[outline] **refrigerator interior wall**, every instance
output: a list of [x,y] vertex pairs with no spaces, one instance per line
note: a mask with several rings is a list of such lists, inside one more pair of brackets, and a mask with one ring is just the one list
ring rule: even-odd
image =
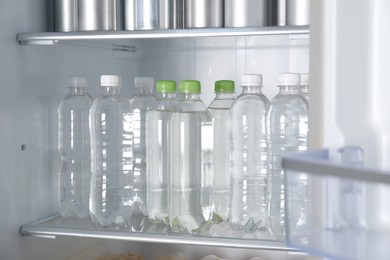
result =
[[312,103],[318,104],[311,109],[311,128],[313,133],[311,143],[313,148],[334,147],[339,147],[347,145],[359,145],[363,147],[366,153],[366,162],[367,166],[390,170],[390,163],[388,159],[390,155],[390,126],[386,113],[390,108],[390,104],[387,97],[390,95],[388,86],[388,72],[390,53],[388,46],[390,39],[388,32],[390,21],[385,10],[389,10],[390,4],[387,0],[374,1],[364,0],[348,0],[344,1],[330,0],[321,0],[311,8],[312,17],[316,17],[311,22],[311,46],[313,50],[311,57],[311,82],[312,88],[311,97]]
[[[61,99],[67,92],[67,78],[72,75],[84,75],[89,78],[91,95],[95,96],[99,94],[99,78],[101,74],[117,74],[122,76],[124,93],[129,98],[134,92],[132,84],[135,76],[151,76],[157,79],[171,79],[178,80],[191,78],[201,80],[203,87],[202,98],[208,106],[214,96],[213,89],[214,81],[218,79],[232,79],[239,83],[239,76],[244,73],[261,73],[264,77],[264,93],[271,99],[277,92],[277,74],[284,71],[309,72],[309,37],[270,36],[262,37],[233,37],[192,39],[142,40],[110,43],[92,42],[85,43],[61,44],[54,46],[19,46],[16,39],[17,32],[37,32],[47,30],[47,10],[50,6],[47,1],[14,0],[0,5],[0,16],[3,21],[0,25],[0,42],[2,62],[0,76],[2,82],[0,100],[0,134],[1,138],[0,157],[0,201],[1,205],[0,228],[0,259],[67,259],[107,242],[93,239],[59,238],[54,240],[48,239],[21,237],[18,232],[21,225],[33,221],[58,213],[57,200],[57,173],[59,162],[57,147],[57,107]],[[125,243],[130,250],[140,250],[147,253],[150,247],[157,251],[166,248],[176,251],[185,250],[193,253],[200,250],[196,247],[168,246],[137,243]],[[227,254],[254,255],[254,251],[215,248],[216,252]],[[135,52],[112,49],[112,44],[124,44],[135,47]],[[284,258],[287,253],[275,252],[258,252],[261,254]],[[214,248],[209,248],[204,252],[211,252]]]

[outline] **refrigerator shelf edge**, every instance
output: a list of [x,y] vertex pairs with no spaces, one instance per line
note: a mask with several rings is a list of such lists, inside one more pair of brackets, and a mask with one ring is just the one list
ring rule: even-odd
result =
[[257,27],[235,28],[216,28],[194,29],[147,30],[131,31],[104,31],[52,32],[30,33],[18,33],[17,38],[20,45],[53,45],[62,41],[75,41],[106,40],[144,39],[180,38],[199,37],[212,37],[235,36],[288,35],[309,35],[309,26],[271,26],[269,27]]
[[298,172],[303,172],[317,175],[338,177],[378,183],[390,184],[390,173],[382,170],[358,166],[345,165],[335,162],[328,161],[328,152],[327,148],[322,150],[315,150],[306,152],[291,154],[284,156],[282,160],[282,168]]
[[56,224],[68,221],[60,216],[55,216],[34,223],[23,225],[20,230],[20,233],[25,236],[39,237],[44,238],[55,238],[58,236],[77,237],[88,238],[107,239],[140,242],[163,243],[189,245],[212,246],[235,248],[260,249],[266,250],[289,251],[297,252],[296,249],[286,246],[284,242],[267,240],[251,239],[240,239],[216,237],[196,236],[185,235],[163,234],[140,232],[132,232],[109,230],[102,230],[87,228],[77,227],[79,222],[81,221],[75,220],[75,227],[62,227]]

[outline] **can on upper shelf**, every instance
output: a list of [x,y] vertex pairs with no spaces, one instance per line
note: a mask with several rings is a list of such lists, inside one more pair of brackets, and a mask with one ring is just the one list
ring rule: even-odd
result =
[[185,28],[214,28],[223,27],[224,23],[224,0],[185,0],[184,4],[184,8],[185,12],[184,11]]
[[124,30],[140,30],[163,29],[176,29],[183,28],[183,11],[184,13],[183,2],[185,0],[123,0],[124,18]]
[[57,32],[68,32],[77,31],[78,29],[78,1],[76,0],[54,0],[53,3],[53,9],[54,31]]
[[267,26],[269,18],[268,15],[269,11],[269,0],[225,0],[224,18],[224,27],[246,27]]
[[78,8],[79,20],[78,31],[95,31],[116,30],[116,8],[117,0],[78,0]]

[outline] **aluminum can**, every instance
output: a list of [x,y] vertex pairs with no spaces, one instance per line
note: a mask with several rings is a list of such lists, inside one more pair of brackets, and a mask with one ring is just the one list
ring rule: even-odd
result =
[[246,27],[267,26],[269,18],[268,17],[268,0],[225,0],[225,27]]
[[125,9],[124,4],[125,0],[116,0],[116,14],[115,12],[116,19],[115,30],[124,30],[125,18]]
[[224,0],[185,0],[185,13],[184,17],[185,21],[185,28],[214,28],[223,27],[224,18],[224,14],[223,10],[224,6]]
[[269,17],[269,21],[268,25],[271,26],[285,26],[286,24],[286,4],[287,0],[269,0],[269,14],[268,12]]
[[286,25],[309,25],[309,0],[287,0],[286,3]]
[[79,16],[79,31],[95,31],[116,30],[116,0],[78,0]]
[[59,32],[66,32],[77,31],[78,29],[78,11],[77,0],[54,0],[53,5],[54,31]]
[[127,30],[135,30],[135,4],[136,0],[124,0],[123,7],[124,19],[124,29]]
[[135,3],[135,30],[143,30],[158,29],[159,25],[158,12],[159,14],[159,7],[158,9],[159,0],[136,0]]
[[184,6],[184,0],[174,0],[173,3],[173,17],[174,15],[173,24],[173,28],[176,29],[183,29],[184,27],[184,15],[185,11]]

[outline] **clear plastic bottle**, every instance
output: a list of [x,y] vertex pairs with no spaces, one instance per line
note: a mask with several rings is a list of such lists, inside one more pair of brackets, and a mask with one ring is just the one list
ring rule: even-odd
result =
[[213,122],[214,143],[213,148],[213,199],[215,212],[222,220],[226,221],[228,218],[229,200],[230,188],[230,144],[229,131],[228,131],[230,124],[230,108],[234,100],[234,92],[235,88],[234,81],[228,80],[220,80],[215,82],[215,90],[216,96],[209,106],[209,110],[211,114]]
[[132,204],[132,148],[131,119],[129,102],[125,99],[120,90],[121,86],[121,80],[119,76],[113,75],[102,75],[101,80],[102,94],[94,100],[90,113],[90,123],[92,162],[91,167],[92,171],[90,199],[90,213],[92,221],[98,225],[105,226],[114,225],[124,228],[130,224],[130,216]]
[[146,122],[146,114],[151,108],[155,100],[153,93],[154,79],[149,77],[136,77],[134,81],[135,87],[137,91],[135,95],[130,100],[131,122],[133,133],[133,140],[132,144],[133,150],[133,205],[131,217],[132,227],[133,231],[142,231],[146,226],[146,222],[148,214],[147,203],[147,183],[146,170],[147,166],[146,153],[146,130],[145,126]]
[[257,74],[246,74],[241,76],[242,93],[237,98],[234,102],[231,108],[231,126],[230,131],[232,155],[232,164],[229,221],[233,230],[243,230],[247,232],[253,232],[257,230],[265,230],[266,226],[266,215],[267,211],[266,202],[267,153],[266,136],[266,112],[269,106],[269,100],[261,93],[262,81],[262,76]]
[[304,73],[300,75],[301,79],[301,92],[307,103],[309,103],[309,75],[308,73]]
[[301,94],[300,85],[300,75],[295,73],[281,73],[278,78],[279,93],[271,102],[270,108],[267,113],[267,130],[268,156],[269,160],[268,169],[268,187],[269,205],[268,203],[269,228],[274,239],[282,240],[285,239],[285,201],[284,176],[284,172],[281,166],[281,161],[282,157],[285,153],[301,151],[307,150],[308,128],[308,121],[307,104]]
[[172,114],[176,109],[177,105],[176,94],[176,81],[164,80],[162,81],[157,81],[156,88],[156,101],[151,110],[147,113],[146,120],[146,144],[147,150],[146,154],[147,158],[147,201],[148,213],[150,221],[155,224],[163,223],[169,226],[168,201],[168,179],[170,172],[170,160],[169,153],[170,145],[169,122]]
[[92,99],[88,92],[88,84],[86,78],[82,77],[71,77],[68,82],[69,92],[61,102],[58,108],[58,149],[61,156],[61,163],[59,171],[59,185],[58,189],[59,195],[59,206],[62,217],[72,217],[85,218],[89,216],[89,193],[91,172],[90,165],[91,161],[89,127],[89,110],[92,103]]
[[199,95],[201,88],[200,82],[195,80],[186,80],[180,82],[180,99],[178,105],[177,111],[172,114],[171,121],[171,174],[169,182],[169,197],[170,203],[169,214],[171,227],[174,232],[189,233],[200,233],[212,220],[213,213],[212,200],[212,177],[211,173],[212,149],[212,133],[211,116],[205,104],[200,100]]

